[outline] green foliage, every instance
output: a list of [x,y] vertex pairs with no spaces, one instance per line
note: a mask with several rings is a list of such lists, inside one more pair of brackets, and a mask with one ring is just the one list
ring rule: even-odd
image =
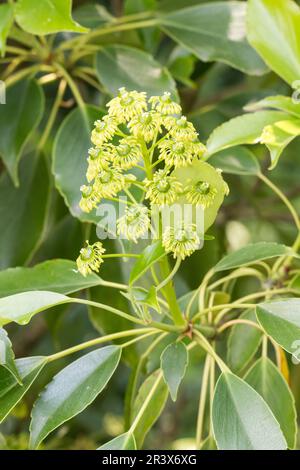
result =
[[[105,450],[176,449],[184,445],[201,450],[231,449],[280,450],[297,448],[297,420],[299,416],[300,250],[299,140],[300,130],[299,83],[299,3],[292,0],[203,1],[149,0],[110,2],[102,0],[13,0],[0,3],[0,424],[0,448],[93,449]],[[187,219],[174,220],[173,204],[192,208]],[[117,227],[105,230],[106,214],[116,214]],[[195,224],[200,210],[204,218],[201,230]],[[165,228],[163,217],[169,209],[172,216]],[[147,239],[152,214],[156,217]]]

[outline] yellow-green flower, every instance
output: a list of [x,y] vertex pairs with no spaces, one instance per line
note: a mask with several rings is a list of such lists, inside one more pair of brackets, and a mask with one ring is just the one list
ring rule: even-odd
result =
[[108,198],[116,196],[119,192],[123,190],[126,184],[125,178],[121,171],[116,168],[107,168],[101,170],[96,177],[94,186],[100,197],[101,198]]
[[80,250],[80,254],[76,261],[79,272],[85,277],[93,271],[98,272],[101,264],[103,263],[103,255],[105,250],[101,242],[97,242],[92,245],[91,246],[87,240],[86,245]]
[[152,180],[145,180],[147,190],[146,194],[146,198],[151,200],[151,204],[156,204],[160,206],[167,204],[172,204],[179,196],[182,190],[182,185],[176,178],[172,176],[168,176],[164,170],[158,170],[154,175]]
[[135,167],[142,158],[142,152],[140,144],[137,141],[135,137],[130,136],[120,140],[119,145],[111,147],[113,158],[112,156],[113,165],[125,170]]
[[199,141],[198,137],[196,137],[190,141],[190,149],[191,151],[195,157],[201,157],[205,154],[207,150],[204,144]]
[[124,215],[118,220],[117,225],[118,234],[123,236],[127,239],[132,241],[136,243],[139,238],[146,234],[150,227],[150,220],[148,216],[148,211],[147,207],[141,204],[126,207]]
[[180,257],[183,261],[187,256],[189,256],[200,247],[200,239],[197,233],[195,225],[190,224],[185,226],[183,225],[176,227],[169,227],[164,231],[162,241],[164,247],[167,253],[173,253],[174,258]]
[[128,91],[123,87],[119,89],[119,93],[117,97],[113,98],[107,105],[109,112],[109,116],[114,116],[119,123],[124,123],[130,120],[137,115],[142,113],[147,109],[146,92]]
[[107,168],[109,166],[109,162],[111,158],[110,151],[107,145],[104,144],[100,149],[96,148],[91,148],[88,153],[89,153],[88,162],[88,167],[86,175],[88,182],[90,182],[95,179],[100,170]]
[[190,146],[188,141],[183,140],[169,139],[164,139],[158,146],[160,150],[160,158],[163,158],[167,166],[172,167],[179,168],[187,165],[192,162],[193,155],[191,152]]
[[181,114],[181,106],[177,103],[172,100],[171,95],[169,92],[163,92],[165,93],[161,96],[153,96],[149,99],[149,103],[152,105],[152,109],[154,109],[163,115]]
[[82,195],[79,205],[82,211],[88,213],[92,211],[97,205],[101,198],[98,192],[94,186],[95,185],[82,185],[80,188]]
[[166,128],[171,136],[176,139],[192,140],[197,138],[197,133],[192,123],[188,121],[185,116],[177,117],[171,116],[167,116],[163,121],[163,123]]
[[136,116],[128,123],[128,126],[133,135],[138,136],[142,136],[147,143],[153,140],[156,134],[161,132],[161,123],[162,119],[160,114],[154,111],[149,111]]
[[205,208],[207,208],[212,204],[217,193],[217,189],[211,185],[208,181],[204,181],[200,179],[196,183],[192,182],[186,187],[185,193],[187,200],[191,203],[197,205],[201,205]]
[[97,147],[101,147],[103,143],[109,141],[114,135],[118,127],[116,119],[112,116],[106,115],[100,120],[95,121],[95,127],[92,132],[91,139],[92,143]]

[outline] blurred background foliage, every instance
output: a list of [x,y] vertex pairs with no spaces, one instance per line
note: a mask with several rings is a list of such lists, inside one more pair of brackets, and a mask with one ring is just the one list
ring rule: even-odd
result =
[[[43,82],[42,62],[45,66],[52,58],[48,56],[32,63],[41,67],[34,72],[35,81],[19,80],[8,89],[7,105],[0,106],[0,152],[5,162],[0,164],[0,269],[5,270],[19,266],[32,266],[43,261],[58,258],[75,259],[80,248],[88,233],[95,237],[94,230],[89,223],[79,219],[74,202],[78,196],[76,165],[85,160],[89,136],[82,124],[82,117],[71,89],[67,86],[49,137],[41,140],[57,95],[58,80]],[[129,84],[155,93],[169,88],[176,95],[176,88],[185,113],[194,124],[204,143],[216,126],[243,112],[244,106],[265,96],[278,94],[291,95],[289,87],[273,73],[250,75],[219,61],[205,62],[192,51],[157,27],[153,27],[127,30],[97,38],[95,50],[82,61],[78,59],[75,66],[69,53],[65,56],[66,66],[84,102],[89,104],[88,117],[93,121],[120,83]],[[291,244],[296,234],[284,207],[255,177],[226,175],[230,193],[210,233],[216,239],[206,242],[204,248],[184,263],[177,277],[177,291],[181,295],[198,286],[203,276],[220,258],[225,251],[236,250],[247,243],[263,240]],[[97,336],[99,331],[111,332],[126,326],[105,314],[100,317],[83,306],[62,306],[34,318],[27,329],[11,324],[8,329],[17,357],[49,354]],[[142,351],[133,348],[126,357],[127,366],[120,367],[109,388],[84,412],[63,426],[42,445],[48,449],[91,449],[121,433],[123,428],[124,394],[130,374],[129,365],[135,362]],[[163,414],[147,437],[145,448],[192,448],[196,422],[195,401],[200,386],[203,364],[201,354],[192,356],[193,364],[188,373],[176,404],[168,404]],[[96,28],[117,18],[158,10],[168,12],[210,1],[192,0],[114,0],[106,1],[74,0],[73,16],[83,27]],[[38,392],[63,365],[62,361],[46,369],[14,412],[0,427],[0,449],[23,449],[27,447],[29,411]],[[300,212],[300,140],[296,139],[288,148],[272,176]],[[21,47],[16,39],[8,38],[7,56],[12,59],[7,63],[3,58],[0,63],[1,78],[6,80],[29,64],[25,61],[17,64],[11,47]],[[101,277],[117,281],[128,274],[128,264],[116,261],[104,264]],[[112,305],[123,305],[127,300],[104,288],[92,288],[88,295]],[[290,380],[300,413],[300,368],[291,364]],[[232,298],[248,293],[252,287],[249,280],[241,280],[234,286]],[[256,146],[254,150],[264,170],[269,166],[269,156],[264,147]],[[62,44],[74,36],[71,32],[47,36],[48,43]],[[145,372],[153,371],[160,355],[156,350],[145,365]],[[153,80],[153,68],[158,72],[159,81]],[[16,139],[12,145],[9,137]],[[34,151],[38,145],[39,155]]]

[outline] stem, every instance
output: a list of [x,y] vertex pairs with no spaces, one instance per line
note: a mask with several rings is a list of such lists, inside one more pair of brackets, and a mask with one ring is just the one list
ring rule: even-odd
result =
[[195,339],[202,348],[215,360],[222,372],[230,372],[230,370],[226,364],[224,362],[217,354],[213,348],[207,340],[199,331],[195,330],[194,329],[194,334],[197,335]]
[[38,65],[34,65],[20,71],[9,77],[5,82],[7,88],[11,86],[28,75],[37,73],[42,71],[49,72],[53,72],[53,67],[39,64]]
[[205,361],[202,378],[199,402],[197,422],[196,435],[196,449],[198,450],[200,447],[202,439],[204,419],[206,399],[207,395],[208,384],[210,368],[210,363],[211,359],[209,355],[207,354]]
[[167,285],[173,278],[179,269],[181,264],[181,259],[178,257],[174,266],[174,267],[167,277],[156,287],[156,291],[158,291]]
[[52,355],[48,356],[47,362],[51,362],[84,349],[100,344],[129,336],[141,335],[145,332],[150,332],[150,330],[146,328],[140,328],[142,329],[130,330],[124,331],[108,335],[91,340],[88,341],[69,348],[63,351],[61,351]]
[[37,147],[38,151],[42,150],[44,146],[47,141],[50,134],[56,118],[66,87],[67,84],[65,80],[61,80],[59,84],[57,95],[52,108],[48,121],[41,138],[39,143]]
[[217,331],[217,334],[220,334],[228,328],[237,324],[245,324],[255,328],[261,331],[263,331],[261,327],[256,323],[253,322],[249,320],[243,319],[236,319],[227,322],[220,327]]
[[267,357],[268,355],[268,338],[267,336],[263,336],[262,345],[262,357]]
[[[184,327],[186,324],[179,306],[173,284],[171,279],[164,287],[164,294],[169,305],[170,309],[173,319],[175,325]],[[161,270],[163,277],[168,278],[170,271],[169,265],[167,257],[164,257],[160,262]]]
[[114,253],[110,254],[102,255],[102,258],[135,258],[139,258],[140,256],[139,254],[129,253],[123,253],[125,254],[117,253]]

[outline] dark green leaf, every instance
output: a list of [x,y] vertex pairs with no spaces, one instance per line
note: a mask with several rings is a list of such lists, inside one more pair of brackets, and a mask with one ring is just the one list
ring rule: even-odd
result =
[[291,255],[295,254],[290,248],[284,245],[271,242],[258,242],[258,243],[246,245],[246,246],[224,257],[214,268],[216,272],[218,272],[243,266],[251,264],[255,264],[256,262],[284,255]]
[[291,84],[300,77],[300,68],[299,57],[300,51],[299,47],[300,41],[300,10],[297,4],[291,0],[260,0],[249,0],[248,4],[247,25],[247,33],[249,41],[262,57],[269,66],[274,71],[290,84]]
[[178,389],[181,382],[184,377],[188,363],[188,352],[184,343],[180,341],[181,342],[175,342],[169,345],[163,352],[161,356],[161,368],[163,372],[163,376],[166,383],[169,389],[172,400],[176,401],[177,397]]
[[[237,373],[241,371],[250,361],[259,348],[261,342],[262,334],[260,330],[249,325],[243,324],[237,324],[231,329],[228,341],[227,359],[228,365],[233,372]],[[257,323],[255,312],[252,309],[243,313],[240,318],[252,321],[252,322]]]
[[15,362],[15,358],[11,342],[8,336],[6,331],[2,328],[0,328],[0,366],[6,368],[21,385],[21,379],[17,370]]
[[30,357],[16,360],[16,364],[18,372],[22,381],[22,385],[18,384],[10,372],[3,368],[0,368],[0,421],[1,423],[22,398],[41,371],[47,362],[45,357],[38,356],[36,357]]
[[4,162],[15,185],[19,186],[18,171],[18,165],[22,151],[28,140],[39,123],[43,114],[44,108],[44,95],[41,87],[35,80],[24,80],[8,88],[6,95],[6,102],[5,106],[0,106],[0,154]]
[[160,95],[165,91],[170,91],[174,99],[178,99],[175,83],[168,71],[168,70],[155,61],[151,55],[132,47],[112,45],[103,48],[98,52],[96,60],[96,68],[99,79],[111,94],[117,94],[119,88],[124,86],[129,90],[146,91],[149,96],[156,95]]
[[96,450],[136,450],[136,444],[134,435],[128,432],[118,436],[100,447]]
[[151,245],[146,248],[141,254],[141,255],[133,267],[130,276],[130,283],[131,285],[139,279],[153,264],[159,260],[164,256],[165,256],[165,252],[160,240],[158,240]]
[[219,450],[283,450],[287,448],[287,445],[279,425],[273,414],[268,406],[257,392],[244,381],[231,373],[226,372],[221,375],[217,383],[213,401],[212,416],[215,439]]
[[286,381],[272,361],[266,357],[262,357],[254,364],[245,377],[245,381],[259,393],[268,405],[279,423],[286,440],[289,448],[292,449],[295,447],[297,430],[296,419],[297,418],[294,399]]
[[209,161],[214,167],[219,168],[225,173],[241,175],[256,175],[260,172],[260,168],[257,160],[254,155],[251,151],[244,147],[237,146],[231,149],[227,149],[220,152],[212,156]]
[[36,2],[36,0],[18,0],[16,7],[16,19],[19,25],[26,31],[32,34],[43,35],[62,31],[83,32],[87,32],[88,30],[77,23],[73,20],[71,14],[72,4],[72,0],[49,0]]
[[163,30],[175,40],[192,52],[204,62],[217,60],[230,65],[248,74],[259,75],[266,73],[267,69],[264,63],[248,43],[246,37],[246,4],[241,2],[222,1],[222,2],[209,3],[202,5],[197,5],[159,16],[159,20]]
[[36,401],[32,413],[30,445],[31,448],[37,448],[44,438],[62,424],[84,410],[97,396],[105,387],[113,374],[120,360],[121,354],[121,349],[116,346],[108,346],[91,352],[81,357],[69,365],[57,374]]
[[278,300],[259,304],[256,310],[256,314],[259,322],[268,335],[270,336],[287,351],[295,355],[296,360],[299,358],[300,336],[300,299],[293,298],[285,300]]

